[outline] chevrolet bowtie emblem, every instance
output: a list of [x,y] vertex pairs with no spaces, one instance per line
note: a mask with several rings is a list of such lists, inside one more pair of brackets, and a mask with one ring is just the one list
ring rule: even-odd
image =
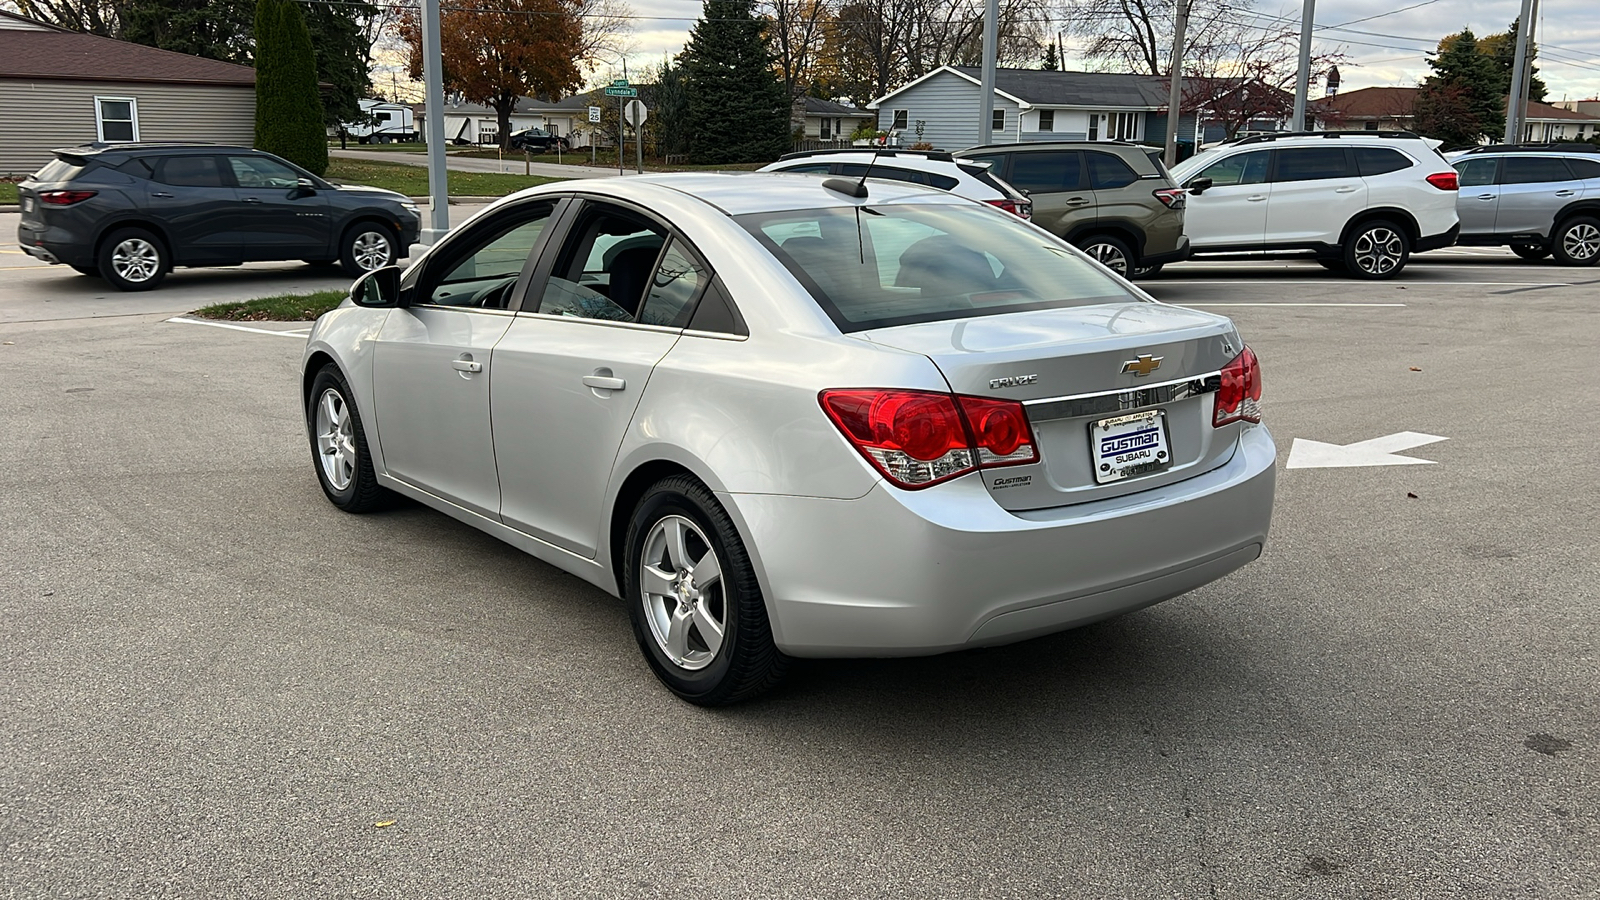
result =
[[1147,354],[1141,354],[1137,359],[1124,362],[1120,372],[1126,374],[1130,373],[1138,377],[1147,376],[1160,367],[1163,357],[1153,357]]

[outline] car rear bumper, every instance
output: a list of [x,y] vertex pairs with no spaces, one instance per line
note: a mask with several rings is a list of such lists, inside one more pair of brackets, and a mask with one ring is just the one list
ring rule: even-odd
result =
[[1181,237],[1177,249],[1166,253],[1148,253],[1141,257],[1139,266],[1153,266],[1181,262],[1190,258],[1192,254],[1192,249],[1189,239],[1186,235]]
[[1458,223],[1443,233],[1420,237],[1417,241],[1413,252],[1423,252],[1448,247],[1456,244],[1460,233],[1460,227]]
[[29,255],[48,263],[63,263],[86,266],[93,265],[92,248],[83,242],[54,240],[58,236],[51,233],[60,229],[35,228],[24,222],[18,226],[17,239],[20,248]]
[[760,571],[778,647],[794,656],[883,656],[931,654],[971,646],[1002,644],[1070,628],[1160,602],[1208,583],[1259,557],[1267,537],[1275,488],[1275,448],[1265,427],[1245,428],[1231,460],[1206,474],[1137,494],[1054,509],[1011,514],[995,504],[979,477],[965,477],[927,491],[907,492],[879,484],[863,498],[846,501],[770,495],[723,495],[721,499],[739,521]]

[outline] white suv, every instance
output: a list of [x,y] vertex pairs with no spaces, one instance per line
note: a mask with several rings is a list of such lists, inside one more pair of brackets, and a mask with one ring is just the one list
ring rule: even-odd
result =
[[964,197],[993,205],[1026,219],[1032,217],[1032,203],[1026,195],[989,172],[990,163],[954,158],[949,152],[894,150],[841,150],[792,152],[758,171],[828,175],[860,178],[870,170],[870,177],[922,184]]
[[1327,268],[1365,279],[1385,279],[1400,273],[1412,253],[1449,246],[1456,241],[1460,228],[1456,210],[1458,181],[1455,170],[1427,141],[1412,132],[1360,132],[1273,133],[1240,139],[1205,151],[1174,167],[1173,178],[1192,193],[1186,208],[1185,229],[1196,257],[1213,254],[1310,252]]

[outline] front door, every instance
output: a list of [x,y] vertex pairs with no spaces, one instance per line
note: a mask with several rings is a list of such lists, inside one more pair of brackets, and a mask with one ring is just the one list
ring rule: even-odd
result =
[[161,224],[172,244],[171,251],[175,262],[182,265],[208,265],[237,263],[241,260],[242,243],[236,191],[224,174],[220,158],[212,155],[161,156],[146,190],[146,211]]
[[1479,158],[1464,159],[1455,164],[1459,180],[1457,207],[1461,235],[1488,235],[1494,233],[1500,190],[1497,180],[1498,158]]
[[1190,187],[1201,178],[1209,178],[1213,185],[1198,195],[1192,194],[1185,200],[1184,229],[1195,249],[1226,249],[1258,250],[1264,239],[1271,185],[1267,184],[1270,150],[1256,150],[1232,155],[1213,163],[1198,173],[1183,186]]
[[327,198],[312,189],[298,187],[299,173],[274,159],[255,155],[231,155],[226,158],[237,185],[242,217],[249,234],[244,246],[245,260],[327,259],[338,254],[332,250],[331,220]]
[[411,305],[391,311],[376,340],[373,377],[379,443],[387,473],[486,517],[498,518],[500,492],[490,414],[491,380],[504,384],[506,390],[520,390],[515,379],[507,381],[493,367],[492,350],[514,320],[508,305],[520,280],[524,283],[555,205],[548,200],[511,207],[473,230],[478,239],[441,246],[401,294]]
[[495,350],[494,361],[500,384],[515,382],[517,390],[496,390],[491,401],[502,486],[501,519],[507,524],[583,556],[595,557],[603,521],[602,503],[618,450],[653,370],[678,339],[694,301],[711,276],[696,254],[650,217],[618,206],[590,201],[579,211],[544,286],[528,290],[521,314]]

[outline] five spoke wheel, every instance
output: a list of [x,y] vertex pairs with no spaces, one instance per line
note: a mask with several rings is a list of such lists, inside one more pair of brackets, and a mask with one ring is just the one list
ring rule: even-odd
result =
[[335,388],[325,389],[317,402],[315,431],[317,447],[322,473],[332,487],[338,491],[347,490],[355,477],[359,461],[352,425],[344,398]]
[[640,572],[645,616],[658,647],[673,664],[689,671],[698,671],[711,664],[722,646],[727,629],[727,604],[723,590],[721,566],[714,548],[698,526],[685,516],[669,515],[657,521],[650,529],[643,544]]

